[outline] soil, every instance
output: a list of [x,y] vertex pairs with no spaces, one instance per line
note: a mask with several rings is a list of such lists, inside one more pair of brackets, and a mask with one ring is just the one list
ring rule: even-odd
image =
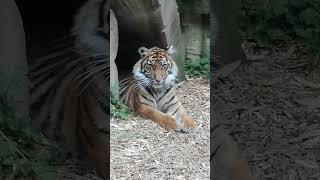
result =
[[184,179],[203,180],[210,179],[209,170],[210,164],[209,160],[210,122],[210,93],[209,80],[205,80],[200,78],[190,79],[177,85],[177,94],[182,102],[187,111],[197,124],[197,127],[194,132],[188,134],[174,131],[167,131],[163,129],[158,125],[149,120],[139,117],[135,117],[130,115],[127,121],[116,119],[111,119],[111,138],[110,142],[111,148],[111,179],[168,179]]

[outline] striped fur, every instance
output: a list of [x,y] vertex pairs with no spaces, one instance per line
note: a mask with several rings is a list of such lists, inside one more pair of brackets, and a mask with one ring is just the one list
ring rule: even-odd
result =
[[[107,49],[109,48],[109,37],[98,33],[105,25],[100,23],[99,15],[102,14],[107,24],[108,22],[108,16],[104,7],[109,3],[104,0],[89,0],[80,10],[75,19],[73,34],[70,38],[65,39],[49,51],[49,55],[33,60],[29,65],[29,75],[32,85],[30,91],[32,98],[30,110],[34,126],[38,129],[47,137],[61,142],[65,149],[76,153],[88,159],[89,164],[102,178],[109,179],[109,152],[108,135],[109,105],[108,101],[109,77],[109,62]],[[106,46],[102,48],[99,46]]]
[[193,130],[197,126],[194,122],[188,115],[175,93],[175,89],[174,85],[177,77],[178,69],[176,63],[171,59],[172,49],[166,50],[155,47],[149,49],[142,47],[137,51],[139,51],[141,58],[133,67],[133,76],[123,79],[120,83],[120,96],[123,101],[137,113],[143,117],[151,120],[158,124],[163,128],[186,132]]
[[211,168],[210,175],[213,179],[222,180],[254,180],[250,173],[250,170],[248,164],[244,158],[243,158],[239,148],[236,143],[228,133],[221,125],[217,123],[215,119],[211,119],[210,138],[210,164]]

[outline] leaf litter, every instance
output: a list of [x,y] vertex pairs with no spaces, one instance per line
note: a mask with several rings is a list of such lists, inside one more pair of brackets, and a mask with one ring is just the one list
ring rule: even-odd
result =
[[287,45],[270,48],[258,48],[255,44],[244,42],[243,47],[247,56],[247,60],[242,62],[235,69],[235,63],[226,66],[218,72],[212,86],[212,108],[216,109],[219,122],[226,128],[237,142],[249,163],[252,172],[257,180],[271,179],[288,179],[292,180],[305,179],[320,180],[320,70],[319,65],[315,64],[312,56],[306,51],[294,43]]

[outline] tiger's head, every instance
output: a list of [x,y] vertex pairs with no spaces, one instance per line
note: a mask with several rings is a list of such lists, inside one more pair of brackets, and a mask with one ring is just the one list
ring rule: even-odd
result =
[[160,49],[162,48],[155,47],[148,49],[144,47],[140,47],[138,51],[141,57],[139,61],[135,65],[133,69],[133,75],[136,80],[142,85],[146,87],[150,86],[156,89],[166,88],[170,87],[174,85],[178,74],[178,68],[176,64],[172,59],[171,56],[174,52],[173,48],[171,45],[168,50]]

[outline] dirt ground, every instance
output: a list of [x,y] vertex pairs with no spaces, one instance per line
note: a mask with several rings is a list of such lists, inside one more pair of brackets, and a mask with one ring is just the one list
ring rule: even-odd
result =
[[198,78],[196,79],[190,79],[177,86],[177,93],[190,116],[194,119],[198,126],[194,132],[189,134],[171,131],[167,131],[163,129],[158,125],[149,120],[138,117],[129,116],[129,120],[125,121],[116,119],[111,119],[110,127],[111,131],[110,143],[111,147],[111,179],[141,179],[145,180],[152,179],[175,179],[180,180],[184,179],[203,180],[210,179],[209,170],[210,164],[209,160],[210,116],[210,89],[208,80]]
[[212,90],[213,102],[211,106],[216,109],[219,122],[223,124],[240,146],[242,152],[248,160],[252,171],[257,180],[262,180],[267,179],[274,180],[320,180],[320,68],[314,62],[307,52],[295,44],[293,44],[266,49],[267,48],[258,48],[253,44],[245,43],[244,46],[247,56],[247,61],[242,63],[236,62],[223,68],[219,73]]

